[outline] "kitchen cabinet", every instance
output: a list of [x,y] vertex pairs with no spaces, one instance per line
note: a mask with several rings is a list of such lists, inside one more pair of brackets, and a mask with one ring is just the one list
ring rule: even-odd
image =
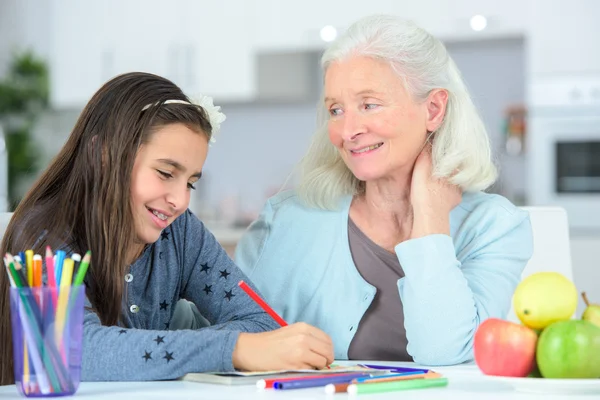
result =
[[50,32],[39,32],[50,36],[50,59],[52,90],[52,104],[57,108],[81,108],[96,90],[105,82],[116,75],[131,71],[142,71],[154,73],[171,79],[192,97],[204,94],[215,97],[216,102],[249,100],[254,94],[254,81],[251,20],[247,18],[250,3],[235,1],[232,8],[224,2],[215,2],[180,0],[175,3],[167,3],[156,0],[133,0],[125,2],[114,0],[106,0],[102,2],[81,2],[74,0],[52,0]]

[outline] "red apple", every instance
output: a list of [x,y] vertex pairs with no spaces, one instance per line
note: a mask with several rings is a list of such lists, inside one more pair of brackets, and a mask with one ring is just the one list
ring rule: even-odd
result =
[[474,356],[476,364],[483,373],[487,375],[514,377],[525,377],[533,371],[536,365],[536,346],[538,337],[535,331],[523,325],[496,318],[489,318],[479,325],[474,337]]

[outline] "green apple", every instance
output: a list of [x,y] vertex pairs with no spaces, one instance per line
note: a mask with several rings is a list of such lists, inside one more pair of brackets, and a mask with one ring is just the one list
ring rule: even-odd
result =
[[544,329],[539,336],[536,351],[536,361],[541,374],[545,378],[570,378],[575,379],[600,378],[600,328],[587,320],[566,320],[553,323]]

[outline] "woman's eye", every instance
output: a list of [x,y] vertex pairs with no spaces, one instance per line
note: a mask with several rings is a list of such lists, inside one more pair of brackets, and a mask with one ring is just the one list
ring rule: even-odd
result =
[[340,108],[333,108],[329,110],[330,115],[335,116],[340,115],[342,111],[341,110]]
[[365,104],[365,108],[368,109],[373,109],[379,106],[377,105],[379,104]]
[[192,183],[188,183],[188,189],[190,189],[195,190],[196,188]]
[[161,170],[157,170],[162,177],[166,179],[169,179],[173,177],[173,175],[167,172]]

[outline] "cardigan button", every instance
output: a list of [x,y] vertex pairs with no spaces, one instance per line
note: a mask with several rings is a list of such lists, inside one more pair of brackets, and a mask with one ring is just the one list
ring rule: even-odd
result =
[[133,280],[133,275],[129,273],[130,274],[126,274],[125,277],[125,281],[129,283],[130,282]]
[[139,312],[139,307],[136,305],[131,305],[130,307],[130,311],[133,313],[135,313]]

